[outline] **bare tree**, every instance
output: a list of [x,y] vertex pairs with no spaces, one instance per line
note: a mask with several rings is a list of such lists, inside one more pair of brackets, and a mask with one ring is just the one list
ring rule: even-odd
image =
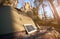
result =
[[59,24],[60,22],[60,18],[56,9],[53,3],[53,0],[49,0],[50,3],[53,9],[54,13],[53,12],[54,17]]

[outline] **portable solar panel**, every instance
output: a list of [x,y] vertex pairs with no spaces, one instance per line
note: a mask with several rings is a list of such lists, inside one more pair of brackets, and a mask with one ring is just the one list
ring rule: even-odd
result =
[[33,33],[37,31],[36,27],[31,24],[24,24],[25,29],[29,35],[30,34]]

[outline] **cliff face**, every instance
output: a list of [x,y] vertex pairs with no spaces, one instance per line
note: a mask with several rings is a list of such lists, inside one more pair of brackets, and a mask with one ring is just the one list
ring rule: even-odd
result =
[[15,9],[11,7],[7,6],[2,6],[4,7],[0,7],[0,34],[5,34],[9,33],[16,32],[24,31],[25,30],[23,25],[26,24],[31,24],[35,26],[35,25],[32,19],[29,17],[22,14],[18,14],[20,13]]
[[16,29],[19,31],[21,31],[25,30],[23,25],[26,24],[32,24],[34,27],[35,25],[32,19],[29,17],[22,14],[19,14],[19,18],[20,22],[18,20],[17,24],[19,24],[18,28],[16,25]]

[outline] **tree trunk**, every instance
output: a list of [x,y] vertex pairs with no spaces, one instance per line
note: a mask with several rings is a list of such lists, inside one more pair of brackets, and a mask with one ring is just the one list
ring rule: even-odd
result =
[[54,17],[59,24],[60,22],[60,18],[56,9],[53,3],[53,0],[49,0],[50,3],[54,11],[53,16],[54,14]]

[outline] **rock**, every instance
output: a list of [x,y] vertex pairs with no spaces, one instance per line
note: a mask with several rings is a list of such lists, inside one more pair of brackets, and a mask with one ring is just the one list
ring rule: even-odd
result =
[[42,36],[42,39],[59,39],[59,32],[55,30],[51,30],[53,31],[50,31],[46,33]]

